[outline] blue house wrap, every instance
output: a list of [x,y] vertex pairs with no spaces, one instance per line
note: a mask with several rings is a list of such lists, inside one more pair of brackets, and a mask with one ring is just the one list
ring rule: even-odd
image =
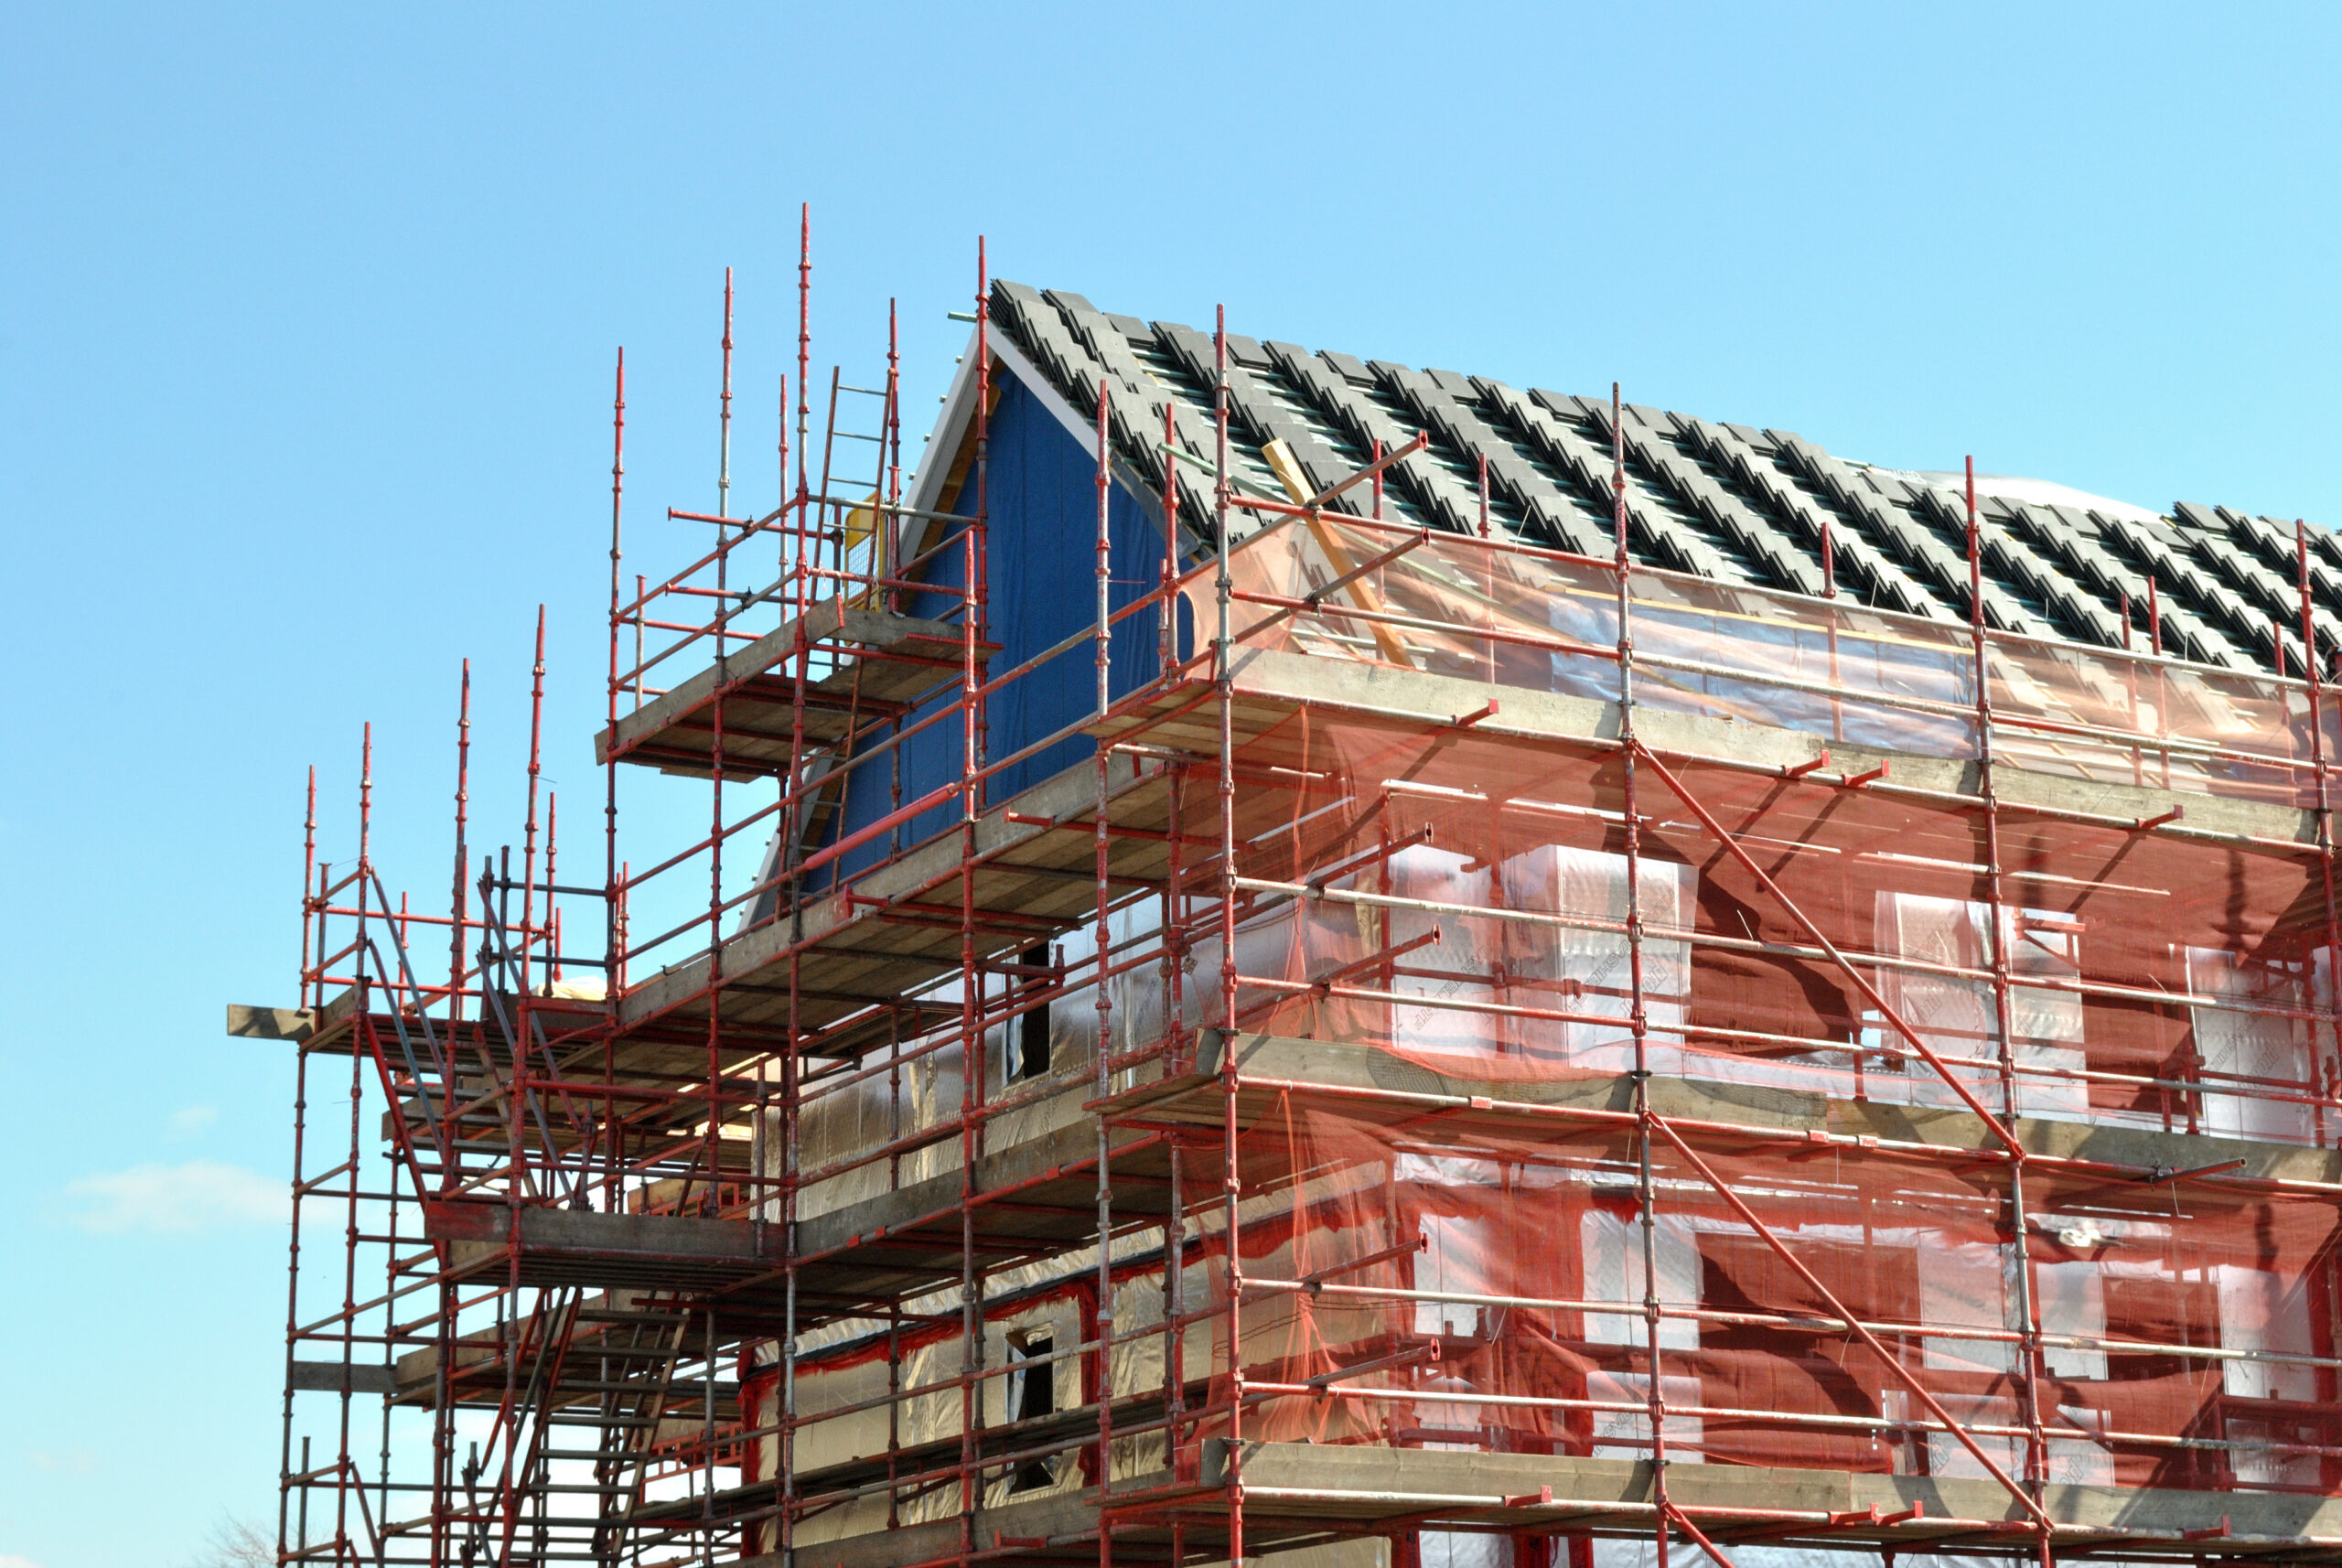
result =
[[[995,678],[1096,623],[1096,458],[1015,376],[1004,376],[989,425],[987,504],[988,636],[999,647],[988,668]],[[987,757],[1006,757],[1095,711],[1095,648],[1087,639],[1009,682],[987,700]],[[953,716],[913,736],[900,746],[898,795],[894,766],[881,756],[854,769],[842,812],[832,813],[822,842],[837,843],[962,775],[963,742],[961,721]],[[1119,610],[1158,583],[1165,542],[1152,514],[1116,483],[1109,485],[1111,605]],[[1156,616],[1139,612],[1113,624],[1109,690],[1119,698],[1159,671]],[[986,798],[994,804],[1095,756],[1093,741],[1076,734],[1003,769],[989,780]],[[831,863],[846,877],[957,822],[959,807],[952,801],[876,837]],[[952,590],[912,596],[906,613],[929,619],[957,618],[967,556],[957,547],[943,552],[924,571],[925,579]],[[948,692],[906,720],[906,727],[954,700]],[[972,489],[951,510],[972,510]]]

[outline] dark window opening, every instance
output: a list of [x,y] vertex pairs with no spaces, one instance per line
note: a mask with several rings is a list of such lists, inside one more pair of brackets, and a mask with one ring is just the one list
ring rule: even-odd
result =
[[[1007,1346],[1013,1363],[1042,1363],[1021,1365],[1008,1374],[1007,1419],[1013,1423],[1054,1414],[1055,1364],[1047,1359],[1055,1348],[1052,1335],[1028,1334]],[[1024,1491],[1047,1487],[1055,1479],[1052,1461],[1037,1459],[1018,1466],[1010,1491]]]
[[[1015,1058],[1010,1077],[1016,1081],[1046,1076],[1050,1067],[1050,1003],[1041,1003],[1016,1017],[1015,1034]],[[1050,950],[1044,944],[1027,949],[1020,958],[1021,966],[1033,971],[1050,966]],[[1037,993],[1050,983],[1045,976],[1028,975],[1023,979],[1023,990]]]

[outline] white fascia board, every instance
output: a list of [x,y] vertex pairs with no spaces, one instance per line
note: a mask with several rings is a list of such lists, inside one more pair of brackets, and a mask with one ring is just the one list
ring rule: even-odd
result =
[[[975,334],[972,333],[944,401],[941,413],[925,447],[917,478],[906,504],[918,510],[931,510],[974,411],[977,382]],[[1094,420],[1084,418],[1015,345],[996,332],[990,335],[990,350],[997,366],[1016,377],[1086,451],[1094,451],[1096,434]]]
[[934,501],[965,428],[972,405],[972,390],[975,381],[973,333],[958,361],[953,379],[942,400],[941,411],[921,450],[913,484],[903,504],[918,510],[933,510]]

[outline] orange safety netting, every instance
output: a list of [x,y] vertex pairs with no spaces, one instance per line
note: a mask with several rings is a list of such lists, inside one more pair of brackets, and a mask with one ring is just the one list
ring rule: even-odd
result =
[[[1547,552],[1504,548],[1331,517],[1283,522],[1231,552],[1232,634],[1241,646],[1404,667],[1520,689],[1607,699],[1617,697],[1617,577],[1607,565]],[[1973,647],[1969,627],[1640,568],[1629,575],[1638,700],[1654,712],[1736,719],[1879,749],[1950,758],[1977,755]],[[2315,804],[2309,690],[2303,682],[1993,631],[1987,654],[1996,753],[2031,770],[2301,805]],[[1186,591],[1196,626],[1215,625],[1211,581],[1199,575]],[[2330,700],[2322,703],[2322,757],[2342,757],[2342,718]]]
[[[1638,770],[1645,1065],[1658,1076],[1919,1112],[1965,1109],[1952,1077],[1992,1115],[2323,1146],[2334,1137],[2331,913],[2315,849],[2214,843],[2005,811],[2000,825],[2001,906],[1994,909],[1983,814],[1969,804],[1679,763],[1681,787],[1765,872],[1769,889],[1645,763]],[[2323,1487],[2334,1480],[2332,1198],[2096,1175],[2032,1176],[2021,1216],[2001,1165],[1789,1151],[1706,1155],[1790,1246],[2012,1475],[2024,1475],[2035,1398],[2051,1479],[2183,1487]],[[1254,791],[1287,779],[1288,821],[1240,851],[1240,874],[1254,883],[1238,942],[1237,1027],[1356,1046],[1432,1070],[1451,1085],[1616,1077],[1634,1069],[1623,758],[1615,751],[1302,712],[1246,747],[1238,764]],[[1436,1338],[1443,1355],[1396,1381],[1411,1399],[1347,1393],[1281,1402],[1260,1434],[1624,1454],[1648,1441],[1640,1230],[1625,1135],[1595,1125],[1502,1138],[1427,1110],[1402,1132],[1297,1103],[1248,1134],[1246,1172],[1284,1171],[1296,1197],[1289,1220],[1248,1226],[1246,1251],[1290,1281],[1419,1240],[1422,1254],[1247,1307],[1247,1377],[1295,1382]],[[1847,1329],[1810,1322],[1823,1302],[1664,1144],[1656,1194],[1664,1396],[1686,1456],[1977,1476],[1983,1466]],[[2019,1354],[2029,1292],[2048,1341],[2031,1396]],[[1434,1299],[1439,1295],[1617,1303],[1615,1310]],[[1331,1299],[1376,1281],[1432,1297]],[[1208,815],[1209,779],[1195,779],[1182,819]],[[2239,1144],[2161,1144],[2216,1161]],[[1949,1074],[1924,1060],[1885,1009],[1935,1052]],[[1993,979],[1996,955],[2009,974],[2004,1026]]]
[[[2312,1144],[2335,1136],[2332,944],[2321,858],[2313,852],[2178,838],[2005,811],[2000,820],[2001,906],[1993,909],[1983,814],[1901,794],[1781,780],[1696,763],[1671,771],[1767,875],[1768,889],[1645,764],[1639,770],[1643,995],[1654,1071],[1897,1104],[1959,1107],[1962,1099],[1816,938],[1824,939],[1973,1093],[2004,1112],[1994,950],[2009,970],[2009,1061],[2018,1114]],[[1239,1028],[1362,1042],[1490,1077],[1625,1069],[1629,1009],[1622,758],[1512,737],[1416,732],[1304,714],[1251,748],[1255,789],[1271,761],[1311,779],[1291,793],[1289,824],[1240,854],[1241,875],[1301,893],[1256,892],[1239,942]],[[1191,779],[1182,811],[1193,822],[1209,807],[1210,780]]]
[[[2021,1477],[2036,1401],[2052,1481],[2200,1488],[2325,1488],[2335,1479],[2342,1434],[2333,1414],[2333,1216],[2330,1201],[2047,1179],[2028,1195],[2022,1275],[2004,1176],[1891,1159],[1707,1150],[1701,1157],[2005,1472]],[[1340,1381],[1338,1395],[1293,1394],[1247,1415],[1252,1436],[1622,1456],[1647,1453],[1649,1343],[1635,1150],[1626,1133],[1562,1141],[1506,1135],[1430,1115],[1385,1125],[1291,1104],[1252,1129],[1247,1141],[1296,1162],[1283,1212],[1245,1225],[1244,1363],[1250,1381],[1292,1383],[1413,1351],[1411,1366]],[[1978,1477],[1985,1467],[1687,1161],[1662,1146],[1652,1169],[1661,1389],[1678,1460]],[[2024,1376],[2024,1291],[2030,1291],[2047,1345],[2037,1383]],[[1260,1287],[1316,1276],[1316,1290]]]
[[[2315,802],[2313,754],[2337,755],[2335,714],[2314,741],[2303,684],[2002,637],[1988,653],[1995,756],[2023,770],[2109,787],[2080,808],[1982,810],[1969,628],[1658,575],[1633,578],[1638,712],[1702,721],[1632,767],[1599,713],[1574,740],[1252,694],[1230,768],[1241,813],[1232,976],[1221,954],[1220,871],[1203,849],[1161,902],[1177,933],[1166,981],[1143,965],[1115,983],[1117,1049],[1145,1046],[1171,1004],[1137,993],[1176,982],[1187,1023],[1327,1044],[1397,1069],[1255,1096],[1236,1153],[1241,1350],[1231,1355],[1224,1310],[1192,1323],[1183,1376],[1210,1407],[1243,1370],[1250,1436],[1622,1457],[1648,1455],[1654,1376],[1675,1459],[1955,1476],[2193,1488],[2328,1491],[2342,1482],[2333,1170],[2315,1160],[2290,1189],[2231,1174],[2263,1144],[2329,1149],[2337,1138],[2337,918],[2323,853],[2270,817],[2218,835],[2140,832],[2161,787],[2290,809]],[[1616,578],[1595,564],[1434,539],[1360,572],[1408,534],[1334,521],[1282,525],[1233,553],[1240,644],[1607,703],[1618,695]],[[1933,762],[1874,788],[1732,765],[1734,722]],[[1191,1115],[1187,1313],[1226,1305],[1230,1217],[1215,1195],[1223,1152]],[[1162,1386],[1167,1291],[1158,1260],[1122,1267],[1114,1392]],[[1072,1268],[987,1313],[1002,1348],[1062,1307],[1050,1344],[1094,1331],[1093,1285]],[[1649,1143],[1649,1226],[1631,1073],[1691,1082],[1716,1107],[1683,1132],[1706,1173],[1662,1133]],[[2011,1173],[1982,1118],[2089,1128],[2070,1159]],[[1174,771],[1171,821],[1199,845],[1219,838],[1217,759]],[[1607,1116],[1508,1112],[1553,1084],[1610,1084]],[[874,1367],[885,1352],[873,1338],[815,1355],[803,1374],[818,1411],[822,1380]],[[1802,1143],[1793,1130],[1903,1127],[1884,1147]],[[1227,1428],[1224,1407],[1182,1429],[1182,1448]],[[1099,1392],[1095,1368],[1073,1372],[1058,1406]],[[2227,1141],[2090,1142],[2105,1131]],[[1801,1264],[1868,1334],[1839,1320]]]

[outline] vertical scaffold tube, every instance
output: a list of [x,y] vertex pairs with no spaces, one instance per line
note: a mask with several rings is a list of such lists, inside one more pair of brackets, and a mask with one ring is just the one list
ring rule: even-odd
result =
[[[784,1312],[780,1349],[781,1369],[774,1483],[778,1513],[775,1538],[785,1563],[792,1560],[796,1491],[795,1459],[798,1351],[797,1173],[800,1167],[803,905],[801,879],[794,871],[804,843],[805,694],[810,679],[809,590],[806,585],[804,509],[800,496],[795,532],[786,526],[790,505],[783,495],[781,541],[790,581],[788,598],[795,609],[790,653],[791,708],[790,760],[783,786],[788,805],[782,815],[784,838],[775,880],[786,903],[789,926],[786,1045],[781,1057],[780,1177],[778,1194],[784,1252]],[[770,1176],[770,1127],[760,1109],[756,1147],[768,1151],[757,1176]],[[755,1195],[753,1212],[762,1220],[768,1205],[768,1189],[760,1184]],[[782,467],[786,474],[786,426],[784,421]],[[768,1067],[759,1067],[759,1091]]]
[[1243,1568],[1242,1409],[1244,1402],[1241,1322],[1242,1273],[1240,1235],[1239,1079],[1234,1026],[1237,1015],[1237,885],[1231,625],[1232,588],[1230,562],[1231,497],[1230,467],[1228,350],[1224,305],[1216,310],[1214,401],[1215,434],[1216,670],[1219,701],[1219,905],[1221,1072],[1223,1093],[1223,1208],[1229,1405],[1225,1455],[1229,1568]]
[[[2324,679],[2320,673],[2305,521],[2296,519],[2295,550],[2304,672],[2308,698],[2310,740],[2323,900],[2326,931],[2327,1010],[2342,1012],[2342,918],[2337,915],[2332,809],[2324,742]],[[2342,1018],[2329,1019],[2328,1038],[2333,1052],[2322,1067],[2314,1062],[2311,1070],[2318,1086],[2315,1096],[2322,1102],[2315,1127],[2315,1142],[2326,1147],[2330,1132],[2331,1108],[2342,1066]]]
[[[435,1286],[436,1299],[433,1410],[433,1476],[429,1552],[431,1568],[440,1568],[446,1557],[454,1465],[455,1421],[453,1378],[460,1294],[458,1284],[443,1275]],[[448,1061],[456,1061],[462,1019],[469,893],[467,837],[470,671],[468,658],[462,661],[457,734],[448,1013]],[[440,1193],[451,1193],[460,1186],[455,1130],[456,1076],[451,1070],[444,1082],[438,1138]]]
[[[301,1242],[301,1199],[306,1179],[304,1166],[306,1127],[306,1090],[310,1048],[306,1040],[296,1045],[289,1236],[285,1359],[280,1450],[280,1487],[277,1545],[280,1559],[306,1541],[287,1540],[292,1520],[291,1495],[297,1485],[302,1490],[306,1515],[306,1478],[296,1481],[291,1455],[295,1409],[294,1368],[300,1326],[298,1295]],[[317,789],[316,769],[312,764],[307,770],[304,827],[303,873],[301,895],[302,938],[298,1003],[306,1010],[321,1001],[321,987],[312,981],[312,953],[321,961],[328,951],[323,927],[323,899],[312,897],[311,888],[324,886],[316,861]],[[434,1552],[435,1568],[443,1530],[435,1505]],[[318,926],[312,942],[312,920]]]
[[[1185,768],[1174,763],[1166,765],[1166,861],[1160,918],[1162,993],[1160,1017],[1167,1056],[1163,1076],[1168,1078],[1187,1069],[1193,1057],[1184,1031],[1183,962],[1187,945],[1183,870]],[[1164,1230],[1165,1280],[1162,1307],[1165,1325],[1165,1466],[1176,1472],[1184,1433],[1184,1262],[1185,1219],[1183,1142],[1176,1133],[1169,1141],[1166,1219]],[[1182,563],[1179,542],[1176,402],[1165,400],[1162,506],[1165,522],[1158,617],[1158,672],[1166,682],[1178,662],[1176,582]],[[1183,1568],[1176,1545],[1171,1568]]]
[[370,1053],[364,1048],[371,1012],[371,990],[370,905],[374,883],[371,849],[371,725],[363,725],[360,797],[360,832],[356,889],[354,1017],[360,1022],[351,1050],[349,1153],[345,1171],[346,1185],[344,1299],[341,1311],[343,1381],[340,1392],[336,1487],[335,1553],[338,1565],[346,1554],[354,1564],[358,1555],[349,1534],[347,1509],[355,1468],[350,1450],[353,1391],[345,1371],[354,1360],[357,1307],[355,1285],[359,1237],[360,1157],[361,1153],[362,1068]]
[[[717,516],[727,518],[730,467],[734,298],[734,271],[729,265],[725,268],[722,337],[721,341],[722,363]],[[720,635],[717,649],[719,658],[723,652]],[[725,537],[719,530],[719,540]]]
[[[892,578],[898,550],[897,536],[901,521],[898,510],[901,501],[899,381],[899,352],[896,299],[889,297],[887,368],[882,422],[882,460],[886,475],[883,498],[889,509],[874,517],[873,576],[883,580],[873,588],[882,588],[884,580]],[[893,603],[882,592],[873,595],[877,603]]]
[[[799,270],[800,331],[798,340],[798,380],[799,392],[797,433],[799,520],[802,526],[807,510],[803,503],[809,494],[807,455],[810,411],[810,201],[800,205],[800,257]],[[783,452],[783,469],[785,478],[787,456]],[[785,381],[782,405],[787,406]]]
[[[1110,1125],[1104,1102],[1112,1089],[1112,1005],[1107,975],[1111,950],[1108,817],[1112,748],[1101,733],[1095,748],[1096,794],[1093,840],[1096,895],[1095,1046],[1094,1093],[1101,1105],[1096,1119],[1096,1199],[1098,1240],[1095,1372],[1099,1421],[1095,1482],[1100,1489],[1099,1568],[1112,1568],[1112,1530],[1104,1507],[1112,1478],[1112,1351],[1115,1320],[1112,1252],[1112,1207]],[[1097,409],[1095,584],[1095,704],[1101,721],[1111,706],[1111,468],[1108,392],[1101,382]]]
[[[1990,691],[1990,644],[1982,593],[1981,524],[1976,502],[1973,456],[1965,458],[1965,502],[1978,776],[1984,841],[1982,861],[1986,895],[1984,921],[1993,996],[1993,1024],[2005,1125],[2014,1129],[2022,1102],[2017,1079],[2009,945],[2014,920],[2004,903],[2001,842],[1995,781],[1993,710]],[[2043,1372],[2042,1327],[2027,1231],[2024,1148],[2013,1144],[2010,1149],[2010,1230],[2020,1335],[2019,1351],[2027,1444],[2025,1487],[2037,1506],[2048,1479],[2048,1444],[2041,1415],[2039,1388]],[[2036,1511],[2034,1540],[2042,1568],[2053,1568],[2052,1543],[2047,1516]]]
[[[525,1011],[535,988],[532,981],[532,938],[536,928],[535,897],[538,837],[538,800],[542,774],[542,726],[543,696],[545,606],[541,603],[537,608],[532,671],[530,742],[527,767],[527,812],[524,825],[523,886],[520,929],[520,1008]],[[525,1052],[519,1040],[515,1041],[516,1061]]]
[[1638,805],[1631,584],[1621,392],[1614,381],[1611,423],[1613,451],[1612,488],[1622,774],[1623,844],[1631,1041],[1638,1133],[1637,1189],[1641,1246],[1648,1369],[1647,1418],[1650,1431],[1656,1568],[1669,1568],[1671,1506],[1668,1484],[1656,1208],[1652,1155],[1653,1135],[1640,889],[1640,818]]
[[973,870],[983,796],[978,776],[983,765],[983,745],[979,655],[983,631],[984,515],[990,390],[988,282],[984,239],[979,236],[976,298],[975,521],[962,535],[963,584],[967,593],[962,618],[962,749],[960,979],[962,994],[961,1220],[962,1281],[962,1412],[959,1475],[961,1498],[958,1561],[964,1565],[974,1551],[974,1517],[983,1491],[976,1456],[983,1396],[976,1379],[983,1363],[981,1277],[975,1264],[974,1181],[980,1149],[979,1107],[984,1066],[982,981],[977,966]]
[[[455,1060],[463,1014],[466,929],[468,922],[468,851],[467,846],[470,670],[468,658],[462,660],[457,731],[457,773],[455,795],[455,840],[453,858],[447,1018],[449,1064]],[[440,1191],[452,1191],[457,1184],[453,1120],[456,1085],[452,1073],[443,1081],[437,1142],[441,1152]]]
[[[606,841],[604,999],[613,1021],[623,985],[622,937],[618,921],[620,882],[618,845],[618,760],[616,741],[619,703],[622,572],[621,528],[623,490],[624,349],[618,349],[613,411],[613,447],[610,560],[609,671],[605,725],[610,739],[606,760],[605,837]],[[618,1187],[623,1165],[621,1122],[613,1091],[615,1036],[606,1032],[604,1043],[604,1093],[601,1116],[604,1208],[615,1212],[618,1206]],[[465,872],[460,863],[457,872],[458,901],[463,896]],[[638,590],[636,610],[639,638],[642,611]],[[462,940],[460,918],[455,940],[459,957]],[[639,691],[640,653],[636,660]]]
[[[797,1173],[801,1121],[800,1101],[802,998],[803,886],[797,865],[805,852],[806,694],[811,679],[810,606],[814,593],[808,561],[810,500],[801,482],[794,503],[788,497],[787,376],[782,377],[780,463],[783,489],[778,510],[786,588],[782,613],[794,628],[788,660],[791,690],[790,762],[783,782],[782,842],[776,861],[775,883],[789,923],[786,1041],[779,1066],[782,1082],[778,1204],[784,1250],[784,1299],[774,1483],[778,1517],[773,1536],[784,1562],[793,1561],[796,1501],[796,1430],[798,1361]],[[800,371],[810,350],[810,208],[806,209],[800,236]],[[761,1222],[770,1204],[771,1127],[760,1109],[756,1146],[766,1151],[751,1209]],[[759,1066],[759,1094],[767,1068]]]
[[[720,1044],[725,980],[722,940],[725,757],[725,670],[719,651],[716,680],[709,704],[711,775],[709,897],[707,917],[706,1051],[706,1126],[703,1145],[706,1187],[700,1198],[704,1216],[715,1219],[719,1209],[721,1101]],[[723,599],[719,596],[715,622],[720,639],[725,617]],[[718,581],[722,581],[723,543],[718,542]]]

